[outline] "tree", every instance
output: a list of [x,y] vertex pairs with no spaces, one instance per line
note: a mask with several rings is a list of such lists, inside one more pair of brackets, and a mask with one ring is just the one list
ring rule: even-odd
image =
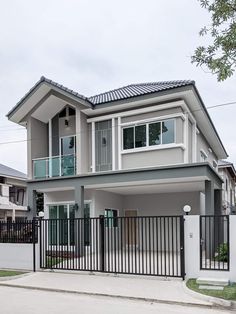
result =
[[203,8],[207,9],[211,16],[211,24],[202,28],[199,33],[200,36],[205,36],[210,35],[212,38],[212,43],[207,46],[201,46],[197,47],[192,58],[191,56],[192,62],[199,66],[206,66],[212,73],[217,75],[217,80],[222,82],[233,75],[236,67],[236,0],[199,0]]

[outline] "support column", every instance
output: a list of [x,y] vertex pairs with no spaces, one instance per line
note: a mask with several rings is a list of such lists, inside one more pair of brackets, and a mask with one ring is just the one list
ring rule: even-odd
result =
[[215,215],[222,215],[222,190],[218,189],[214,191],[214,201]]
[[76,256],[83,256],[84,254],[85,249],[84,238],[84,230],[85,226],[84,219],[84,186],[76,186],[75,189],[75,202],[77,210],[75,212],[75,218],[80,218],[75,220],[74,232],[75,236],[75,252]]
[[12,211],[12,221],[15,222],[15,208],[13,208]]
[[33,217],[35,217],[37,212],[36,199],[36,190],[33,190],[28,187],[27,192],[27,205],[30,210],[27,216],[28,216],[28,219],[33,219]]
[[214,185],[212,181],[207,181],[206,179],[205,184],[205,215],[214,215]]

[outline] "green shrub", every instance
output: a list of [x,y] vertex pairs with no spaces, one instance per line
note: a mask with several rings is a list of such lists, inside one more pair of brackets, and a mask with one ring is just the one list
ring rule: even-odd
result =
[[225,243],[221,244],[220,244],[217,249],[216,253],[216,257],[214,258],[218,261],[223,262],[228,262],[228,245]]

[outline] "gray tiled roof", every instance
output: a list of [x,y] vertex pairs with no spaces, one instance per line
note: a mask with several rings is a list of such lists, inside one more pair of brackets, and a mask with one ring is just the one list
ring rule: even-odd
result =
[[234,164],[230,162],[225,160],[219,160],[218,162],[218,166],[224,167],[225,166],[230,166]]
[[128,85],[123,87],[106,92],[93,96],[89,97],[88,100],[94,105],[120,100],[139,96],[153,93],[157,92],[171,89],[188,85],[192,85],[196,83],[195,82],[191,80],[180,80],[178,81],[171,81],[155,82],[135,84]]
[[12,177],[22,179],[26,179],[27,175],[23,173],[10,167],[6,166],[2,164],[0,164],[0,176]]

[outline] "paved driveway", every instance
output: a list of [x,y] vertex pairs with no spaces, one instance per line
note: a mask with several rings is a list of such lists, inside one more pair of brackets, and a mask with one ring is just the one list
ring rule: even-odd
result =
[[74,294],[49,292],[34,290],[28,290],[20,288],[6,287],[0,287],[0,313],[7,314],[50,314],[76,314],[80,313],[93,314],[129,314],[133,313],[138,314],[178,314],[182,313],[189,314],[224,314],[231,313],[228,311],[224,311],[213,309],[171,305],[163,304],[153,304],[145,302],[124,300],[111,298],[83,296]]
[[177,303],[211,305],[210,303],[196,299],[185,292],[183,288],[183,282],[181,279],[167,280],[154,277],[126,276],[128,275],[119,276],[100,274],[93,275],[80,272],[65,273],[59,272],[37,272],[21,278],[8,281],[3,283],[9,285],[13,285],[45,289],[54,289],[64,291],[90,294],[94,294],[114,296],[122,296],[128,298],[132,298],[153,299],[163,301],[173,301]]

